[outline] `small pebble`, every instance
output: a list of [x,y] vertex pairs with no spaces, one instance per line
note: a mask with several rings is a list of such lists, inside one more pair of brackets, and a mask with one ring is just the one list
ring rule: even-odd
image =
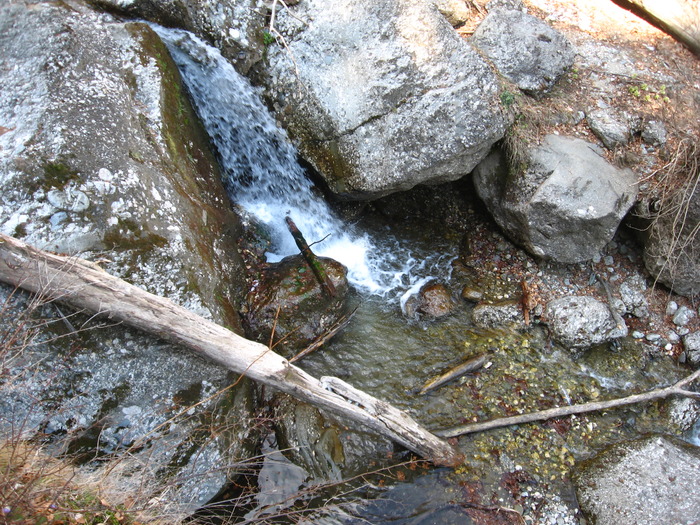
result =
[[666,314],[669,316],[673,316],[678,309],[678,304],[674,301],[669,301],[666,308]]
[[632,337],[636,339],[640,339],[644,338],[644,333],[635,330],[635,331],[632,332]]
[[669,342],[676,343],[680,341],[680,335],[674,331],[671,330],[668,335]]
[[612,256],[608,255],[609,256],[605,256],[603,260],[605,265],[607,266],[611,266],[614,264],[614,260]]
[[646,339],[651,342],[655,342],[660,340],[661,339],[661,335],[660,334],[652,333],[646,335]]

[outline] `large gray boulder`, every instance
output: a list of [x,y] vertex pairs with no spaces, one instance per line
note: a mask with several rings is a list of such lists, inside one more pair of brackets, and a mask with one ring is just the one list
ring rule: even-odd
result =
[[[47,3],[4,2],[0,12],[0,230],[41,248],[99,261],[107,271],[236,330],[242,330],[237,312],[245,291],[244,268],[236,247],[241,224],[230,208],[208,142],[186,97],[176,68],[159,38],[143,23],[125,23],[87,9],[83,3]],[[39,430],[52,436],[69,435],[72,445],[91,455],[121,451],[136,443],[131,481],[138,486],[140,476],[166,472],[182,482],[171,481],[171,503],[189,511],[207,501],[227,482],[228,466],[249,453],[244,442],[252,397],[246,385],[219,398],[236,408],[214,417],[214,400],[194,407],[188,419],[167,421],[188,406],[211,395],[228,380],[226,371],[173,345],[126,328],[95,326],[96,319],[71,315],[69,309],[46,306],[40,313],[47,320],[35,341],[12,365],[14,384],[5,384],[0,411],[2,419],[28,431]],[[17,304],[4,311],[3,328],[16,326],[28,304],[17,294]],[[208,440],[206,428],[226,429]],[[11,293],[3,287],[0,303]]]
[[524,155],[526,166],[510,166],[503,151],[495,150],[474,170],[474,182],[477,191],[498,224],[512,239],[537,257],[568,263],[583,261],[593,258],[611,240],[621,221],[636,199],[637,183],[635,174],[630,169],[617,169],[605,160],[599,147],[580,139],[548,134],[540,145],[526,151]]
[[489,3],[490,12],[477,28],[472,37],[472,41],[494,64],[501,74],[525,92],[535,96],[544,94],[551,89],[559,77],[573,64],[575,52],[569,41],[560,33],[541,20],[518,9],[499,6],[493,9]]
[[654,436],[616,445],[577,467],[574,479],[579,505],[585,516],[597,525],[642,524],[670,525],[675,524],[697,523],[700,519],[700,488],[698,484],[700,469],[700,448],[666,436]]
[[190,31],[216,46],[241,74],[245,74],[250,70],[251,66],[262,59],[264,52],[264,35],[266,28],[265,18],[267,13],[266,3],[262,0],[223,0],[215,1],[187,0],[86,0],[96,6],[128,16],[143,19],[169,27],[176,27]]
[[432,3],[407,0],[308,0],[278,14],[278,28],[284,36],[286,45],[273,45],[268,50],[269,65],[263,75],[269,97],[277,116],[298,143],[301,154],[319,171],[334,192],[349,198],[374,198],[425,183],[439,183],[457,179],[470,172],[505,132],[506,122],[500,106],[498,80],[480,54],[458,35]]
[[[700,238],[697,234],[700,223],[700,186],[694,187],[682,187],[672,196],[662,201],[658,212],[654,214],[650,225],[646,230],[646,237],[644,251],[644,263],[649,272],[660,282],[679,294],[687,296],[692,296],[700,293]],[[696,184],[691,179],[690,184]]]

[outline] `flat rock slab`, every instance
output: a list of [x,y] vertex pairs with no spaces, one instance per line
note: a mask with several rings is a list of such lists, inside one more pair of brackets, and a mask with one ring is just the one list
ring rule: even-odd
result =
[[574,478],[580,507],[586,516],[596,525],[647,524],[664,525],[697,523],[700,519],[700,448],[667,436],[655,436],[635,441],[618,444],[580,466]]

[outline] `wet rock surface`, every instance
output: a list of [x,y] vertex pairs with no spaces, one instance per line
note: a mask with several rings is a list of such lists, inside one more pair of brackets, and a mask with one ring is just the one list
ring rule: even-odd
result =
[[472,312],[472,319],[474,324],[482,328],[493,329],[505,327],[514,327],[523,325],[523,313],[521,304],[516,301],[510,301],[506,300],[490,304],[488,303],[481,303],[475,306]]
[[409,319],[418,316],[429,319],[435,319],[449,315],[456,308],[457,304],[447,286],[443,283],[431,281],[421,287],[418,293],[408,298],[402,306],[404,313]]
[[307,346],[330,328],[347,312],[348,286],[346,268],[336,261],[326,258],[318,259],[335,288],[335,296],[331,295],[321,287],[315,274],[301,255],[287,257],[278,263],[272,263],[264,269],[260,278],[253,286],[248,296],[245,317],[246,330],[255,339],[266,344],[272,342],[276,352],[290,357]]
[[[0,220],[0,230],[42,248],[100,261],[105,270],[238,331],[242,330],[237,311],[245,287],[243,267],[235,242],[241,228],[218,178],[217,165],[181,85],[178,71],[157,36],[143,23],[126,23],[93,11],[80,2],[41,3],[8,2],[0,7]],[[63,440],[72,451],[84,459],[130,450],[132,461],[125,461],[122,497],[143,487],[143,495],[170,486],[169,511],[189,513],[216,494],[234,472],[228,465],[251,454],[251,443],[247,442],[252,395],[247,383],[212,401],[196,404],[229,383],[227,372],[176,346],[54,305],[30,313],[29,327],[46,319],[47,326],[12,366],[13,382],[3,375],[3,432],[22,426],[27,434],[40,431],[51,440]],[[2,287],[3,327],[20,324],[29,300]],[[206,429],[216,427],[223,431],[212,440]],[[176,416],[195,404],[187,421]]]
[[598,525],[616,525],[622,523],[691,523],[700,519],[700,491],[697,485],[697,477],[700,470],[700,449],[666,436],[655,436],[649,438],[617,445],[578,467],[575,479],[579,504],[585,515]]
[[[479,54],[459,36],[431,3],[396,0],[367,1],[357,0],[336,4],[313,0],[300,3],[289,12],[279,12],[278,26],[289,47],[271,46],[268,51],[270,65],[264,73],[267,94],[279,119],[298,142],[301,154],[318,170],[334,193],[356,199],[378,197],[423,183],[447,182],[464,176],[484,157],[494,142],[504,135],[506,122],[499,103],[497,78]],[[299,93],[299,84],[304,85],[303,96]]]
[[526,168],[522,172],[519,166],[509,166],[503,155],[497,151],[491,153],[487,159],[478,166],[474,173],[475,188],[496,221],[514,241],[522,245],[534,256],[566,263],[582,261],[593,258],[611,240],[624,216],[633,204],[636,196],[636,175],[630,170],[621,170],[607,163],[598,146],[576,138],[547,135],[541,145],[530,150],[527,154]]
[[257,0],[190,1],[152,0],[88,0],[91,4],[128,16],[146,20],[170,27],[176,27],[190,31],[213,43],[242,74],[246,74],[254,64],[262,59],[264,51],[263,34],[266,26],[265,21],[267,10],[263,3]]

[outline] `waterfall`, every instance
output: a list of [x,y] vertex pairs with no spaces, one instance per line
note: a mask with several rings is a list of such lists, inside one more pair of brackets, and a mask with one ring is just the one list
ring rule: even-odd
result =
[[419,276],[411,276],[418,269],[425,270],[425,260],[419,263],[405,250],[399,257],[395,240],[382,241],[394,246],[379,249],[369,235],[356,232],[337,218],[316,191],[297,160],[297,151],[269,113],[263,102],[259,91],[246,78],[239,74],[217,50],[189,32],[152,25],[168,48],[180,71],[195,108],[216,149],[222,170],[223,181],[231,199],[268,228],[273,244],[267,256],[270,262],[299,252],[284,222],[285,215],[291,217],[310,243],[325,239],[313,246],[317,254],[335,259],[348,267],[348,280],[364,292],[385,295],[391,291],[411,285]]

